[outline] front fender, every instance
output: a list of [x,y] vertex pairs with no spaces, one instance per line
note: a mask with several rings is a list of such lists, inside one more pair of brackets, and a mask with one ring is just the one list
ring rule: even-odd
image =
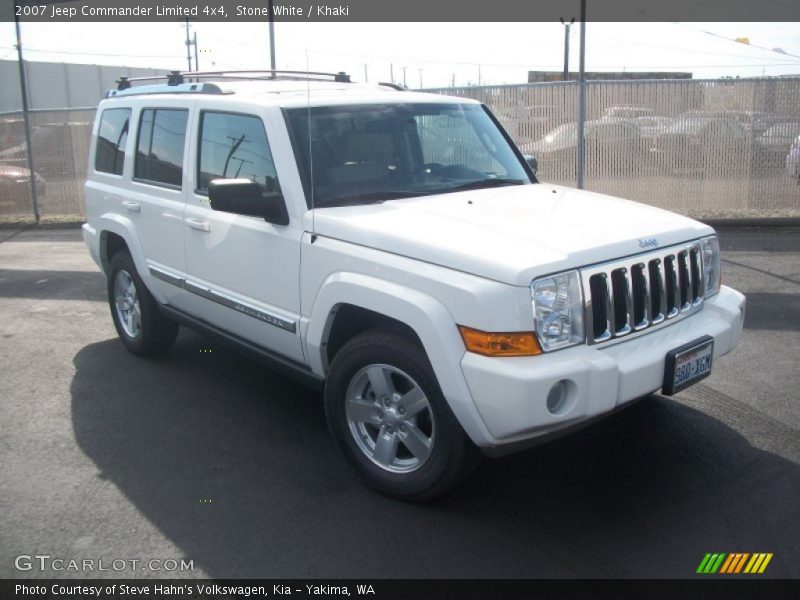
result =
[[333,312],[340,304],[351,304],[395,319],[409,326],[418,336],[425,350],[446,400],[469,437],[478,445],[487,445],[491,437],[473,402],[460,365],[465,348],[452,316],[438,300],[422,292],[366,275],[348,272],[339,272],[331,275],[325,280],[318,293],[311,311],[305,337],[306,355],[313,371],[321,376],[325,375],[325,350],[323,344],[333,318]]

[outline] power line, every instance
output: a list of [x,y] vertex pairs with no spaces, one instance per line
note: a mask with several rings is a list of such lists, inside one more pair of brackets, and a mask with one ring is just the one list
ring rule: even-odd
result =
[[[750,67],[800,66],[800,61],[786,61],[779,62],[752,64],[748,63],[736,64],[671,65],[616,65],[596,66],[594,70],[637,69],[681,69],[704,68],[721,68],[719,69]],[[404,62],[412,63],[434,63],[443,65],[482,66],[488,66],[504,68],[518,68],[529,69],[534,67],[559,69],[563,65],[548,65],[528,64],[469,62],[404,59]],[[41,49],[25,48],[25,52],[31,52],[76,55],[82,55],[99,57],[103,56],[129,58],[160,58],[181,59],[176,55],[143,55],[97,52],[84,52],[68,51],[57,49]],[[329,55],[357,58],[357,55],[325,53]],[[215,61],[217,65],[230,67],[242,65],[233,65]],[[0,46],[4,50],[15,50],[15,48],[7,46]],[[379,60],[392,61],[391,57]]]
[[[427,59],[404,57],[392,57],[370,54],[369,59],[388,62],[425,63],[451,65],[475,66],[479,64],[486,66],[501,67],[511,67],[528,68],[532,67],[549,68],[558,68],[560,65],[553,65],[533,64],[489,63],[481,61],[470,62]],[[210,35],[207,35],[208,38],[221,42],[231,44],[247,46],[260,46],[260,44],[239,40],[229,40]],[[333,56],[363,60],[365,55],[332,52],[325,50],[323,54],[326,56]],[[288,52],[302,53],[304,51],[298,50],[285,50]]]
[[[169,58],[171,59],[180,58],[176,55],[145,55],[127,54],[100,52],[87,52],[69,51],[58,49],[37,49],[25,47],[25,53],[32,52],[47,53],[73,55],[94,56],[96,57],[103,56],[129,58]],[[15,49],[15,48],[7,46],[1,46],[0,49]]]
[[[635,44],[656,48],[667,49],[667,50],[697,54],[721,56],[737,58],[744,58],[750,60],[766,60],[766,57],[762,56],[757,57],[738,54],[734,54],[678,47],[651,43],[649,42],[636,41]],[[783,62],[794,64],[798,62],[787,57]],[[792,55],[786,54],[786,56],[794,56]]]
[[765,51],[772,53],[796,58],[800,58],[800,55],[793,54],[753,44],[741,42],[734,38],[730,38],[710,31],[695,28],[679,22],[676,22],[678,25],[697,32],[738,44],[738,45]]
[[[555,69],[562,68],[564,65],[550,65],[526,63],[498,63],[454,61],[427,59],[421,59],[406,57],[394,57],[370,55],[369,59],[390,62],[404,62],[412,64],[436,64],[447,65],[474,66],[478,65],[503,68],[551,68]],[[787,59],[781,62],[753,64],[748,63],[725,65],[667,65],[645,66],[640,65],[598,66],[595,69],[674,69],[707,68],[727,68],[785,66],[800,65],[800,62]],[[333,56],[363,60],[364,55],[332,52],[326,51],[324,56]],[[764,59],[767,57],[747,57],[743,55],[727,55],[723,53],[718,53],[699,51],[691,51],[700,54],[718,54],[724,56],[735,56],[752,60]],[[221,42],[248,46],[257,45],[249,42],[228,40],[207,36]],[[674,50],[684,50],[679,48],[649,44],[656,47]],[[796,56],[790,54],[784,56]]]

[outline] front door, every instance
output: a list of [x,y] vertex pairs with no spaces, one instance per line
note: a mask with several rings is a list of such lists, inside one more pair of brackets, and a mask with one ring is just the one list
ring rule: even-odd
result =
[[212,210],[207,193],[209,182],[214,179],[247,178],[257,182],[266,193],[280,192],[280,186],[262,117],[252,114],[204,110],[197,115],[196,135],[192,143],[196,152],[194,164],[194,192],[190,193],[185,212],[186,290],[190,292],[192,306],[189,310],[217,327],[299,362],[304,362],[299,331],[299,282],[301,225],[295,221],[286,226],[270,224],[263,219]]

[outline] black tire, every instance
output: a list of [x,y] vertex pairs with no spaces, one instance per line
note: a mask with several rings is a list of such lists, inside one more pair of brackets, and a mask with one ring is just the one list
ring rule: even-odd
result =
[[[479,464],[482,454],[466,435],[445,400],[424,350],[414,338],[401,330],[380,328],[370,330],[351,339],[337,353],[332,363],[325,386],[325,412],[330,431],[337,445],[369,486],[386,495],[405,500],[415,501],[430,500],[447,492],[468,476]],[[435,427],[430,454],[423,463],[411,472],[391,472],[380,466],[360,447],[347,416],[347,391],[349,386],[356,381],[365,368],[371,365],[382,365],[397,369],[412,379],[423,392],[430,410],[426,407],[425,418],[430,427]],[[373,425],[377,440],[379,426]],[[402,426],[396,431],[409,431]]]
[[[177,323],[169,320],[159,311],[157,303],[139,276],[132,258],[126,250],[120,250],[113,255],[109,264],[107,283],[108,300],[115,327],[121,340],[128,350],[137,355],[146,356],[161,353],[171,347],[177,338],[179,327]],[[120,271],[127,273],[134,286],[140,312],[140,326],[136,335],[131,335],[126,329],[122,322],[116,305],[115,290],[115,281]]]

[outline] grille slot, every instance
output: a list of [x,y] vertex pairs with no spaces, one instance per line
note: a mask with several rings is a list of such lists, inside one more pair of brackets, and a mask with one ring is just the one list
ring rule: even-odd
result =
[[620,260],[581,269],[584,289],[588,291],[585,300],[585,315],[589,344],[595,344],[637,333],[659,326],[665,322],[681,318],[702,309],[704,287],[702,257],[698,243],[690,243]]
[[684,311],[690,308],[693,299],[692,296],[692,284],[688,264],[688,253],[684,251],[679,253],[678,254],[678,268],[679,278],[680,300],[680,310]]
[[606,276],[603,272],[590,277],[590,288],[591,296],[594,300],[591,305],[593,317],[593,328],[592,328],[594,339],[599,340],[603,339],[604,334],[610,337],[609,328],[607,307],[609,302]]
[[703,290],[702,281],[702,275],[703,271],[699,252],[696,248],[690,249],[690,271],[692,282],[692,303],[695,304],[699,301]]
[[650,300],[649,289],[648,291],[649,284],[644,263],[640,263],[632,267],[631,272],[632,277],[633,303],[633,321],[635,330],[639,330],[645,328],[649,323],[649,314],[648,305]]
[[614,330],[615,336],[625,335],[631,331],[631,306],[630,295],[631,289],[628,280],[628,274],[625,268],[612,270],[612,284],[615,326]]
[[665,310],[666,304],[664,278],[661,258],[652,259],[648,262],[651,287],[651,307],[650,320],[651,324],[657,324],[663,321],[665,317]]
[[674,318],[678,313],[678,298],[679,294],[678,285],[678,280],[675,256],[671,255],[664,258],[665,272],[665,284],[667,292],[666,318]]

